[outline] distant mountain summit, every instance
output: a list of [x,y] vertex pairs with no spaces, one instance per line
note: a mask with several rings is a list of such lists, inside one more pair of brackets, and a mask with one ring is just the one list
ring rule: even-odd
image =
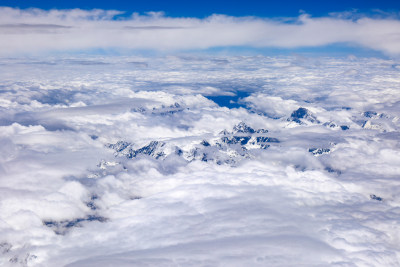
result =
[[107,147],[115,151],[115,156],[124,156],[131,159],[139,157],[151,157],[158,160],[162,160],[172,156],[178,156],[189,162],[196,160],[208,162],[210,161],[219,164],[235,164],[238,160],[251,157],[252,150],[267,149],[272,143],[280,143],[277,138],[267,136],[268,130],[264,129],[254,129],[243,122],[241,122],[233,127],[232,131],[223,130],[216,136],[207,140],[201,140],[183,148],[175,142],[153,141],[144,146],[136,147],[134,143],[123,141],[119,141],[113,144],[108,144]]
[[240,122],[240,123],[236,125],[233,127],[233,131],[236,133],[249,133],[251,134],[255,132],[254,129],[248,126],[243,122]]
[[297,123],[302,124],[305,122],[303,121],[308,121],[312,123],[320,123],[314,115],[308,109],[301,107],[300,108],[292,112],[292,113],[288,121],[293,121]]

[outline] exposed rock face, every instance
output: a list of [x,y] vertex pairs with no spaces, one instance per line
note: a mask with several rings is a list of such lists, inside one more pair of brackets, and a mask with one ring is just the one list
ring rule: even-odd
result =
[[55,233],[61,235],[66,234],[69,229],[75,227],[80,227],[82,223],[94,221],[102,222],[106,222],[108,220],[107,218],[95,215],[88,215],[87,217],[83,218],[76,218],[71,220],[57,221],[47,220],[43,221],[43,224],[48,227],[53,229]]
[[234,126],[232,132],[225,130],[221,131],[218,136],[207,140],[202,140],[201,142],[192,144],[189,148],[183,149],[172,142],[152,141],[143,147],[135,148],[134,144],[124,141],[119,141],[114,144],[109,144],[108,147],[114,150],[116,156],[124,156],[128,158],[135,158],[140,155],[149,156],[158,159],[164,159],[169,156],[176,155],[183,158],[187,161],[199,160],[207,162],[212,161],[218,164],[233,164],[242,158],[247,158],[251,156],[251,151],[255,149],[267,149],[273,143],[280,143],[277,138],[266,136],[269,130],[263,129],[256,130],[241,121],[240,123]]
[[233,129],[234,132],[237,133],[249,133],[251,134],[255,132],[256,131],[252,128],[246,125],[244,122],[240,122],[239,124],[234,126]]
[[162,150],[162,149],[165,145],[165,143],[163,142],[155,141],[151,141],[149,144],[143,147],[136,150],[132,149],[130,149],[128,154],[127,157],[130,158],[134,158],[141,154],[151,156],[157,159],[161,157],[165,156],[165,154]]
[[181,112],[186,109],[183,107],[178,103],[175,103],[172,105],[167,106],[163,105],[160,107],[155,107],[151,109],[147,109],[143,107],[132,108],[130,112],[134,112],[151,115],[164,116],[172,115],[179,112]]
[[371,111],[367,111],[363,113],[364,116],[368,118],[374,118],[381,114],[376,113],[378,112]]
[[123,141],[118,141],[117,143],[113,144],[109,144],[108,147],[115,150],[117,153],[122,151],[130,145],[131,143]]
[[311,153],[315,156],[317,156],[325,154],[329,154],[331,151],[331,149],[327,148],[310,148],[309,151]]
[[371,194],[370,197],[372,200],[383,201],[383,198],[380,197],[375,195],[376,194]]
[[320,122],[308,109],[301,107],[300,108],[292,112],[291,116],[288,119],[288,121],[292,121],[297,123],[299,124],[303,124],[305,120],[306,121],[313,123],[320,123]]

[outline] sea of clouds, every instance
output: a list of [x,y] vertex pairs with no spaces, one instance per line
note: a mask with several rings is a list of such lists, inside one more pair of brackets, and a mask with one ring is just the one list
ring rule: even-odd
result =
[[306,58],[298,56],[189,56],[148,57],[82,57],[0,58],[0,266],[325,266],[400,266],[400,63],[394,60],[370,58]]

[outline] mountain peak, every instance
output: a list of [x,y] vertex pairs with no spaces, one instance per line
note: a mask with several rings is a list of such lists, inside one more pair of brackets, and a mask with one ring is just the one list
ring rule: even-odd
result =
[[308,109],[301,107],[294,111],[293,111],[288,121],[293,121],[297,123],[302,124],[302,119],[306,120],[313,123],[319,123],[319,122],[313,114]]
[[241,122],[240,123],[236,125],[233,127],[234,133],[251,133],[251,134],[255,132],[255,130],[247,125],[245,124],[247,123]]

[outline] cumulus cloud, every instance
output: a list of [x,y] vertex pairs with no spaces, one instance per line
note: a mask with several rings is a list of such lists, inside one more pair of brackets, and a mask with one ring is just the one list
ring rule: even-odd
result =
[[[398,175],[400,171],[399,136],[400,123],[399,69],[395,60],[349,57],[312,59],[293,57],[243,56],[217,57],[208,56],[119,57],[81,57],[1,58],[0,93],[0,266],[100,266],[110,264],[121,266],[144,265],[170,266],[175,265],[264,265],[351,266],[356,265],[399,266],[399,192]],[[228,108],[212,101],[216,97],[239,98],[240,105]]]
[[338,43],[365,47],[391,55],[400,55],[400,21],[396,18],[391,17],[383,18],[372,18],[359,16],[355,19],[347,16],[336,15],[314,18],[304,14],[292,19],[269,19],[254,17],[234,17],[222,15],[213,15],[204,19],[194,18],[177,18],[167,17],[160,13],[151,12],[146,15],[133,14],[131,17],[125,18],[118,17],[122,12],[110,10],[60,10],[18,9],[4,7],[0,9],[0,50],[2,54],[9,54],[23,52],[62,50],[73,50],[97,48],[146,49],[165,50],[204,49],[213,47],[232,46],[267,47],[290,48],[324,46]]

